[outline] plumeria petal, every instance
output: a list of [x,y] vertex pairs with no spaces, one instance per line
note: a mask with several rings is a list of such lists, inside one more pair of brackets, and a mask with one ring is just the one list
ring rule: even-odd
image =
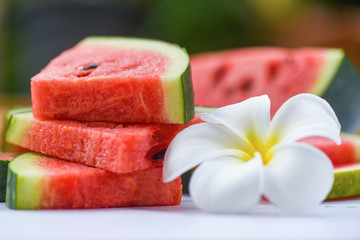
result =
[[256,97],[251,98],[239,103],[230,105],[217,109],[213,111],[209,114],[205,113],[200,114],[200,117],[205,121],[210,123],[221,124],[223,125],[233,132],[255,144],[259,141],[263,144],[265,143],[267,131],[270,123],[270,101],[267,95]]
[[223,157],[216,160],[206,162],[200,165],[194,172],[190,180],[189,189],[193,202],[201,209],[211,212],[222,213],[240,213],[247,212],[253,208],[259,201],[263,190],[263,168],[261,156],[257,153],[254,158],[246,162],[240,160],[233,157]]
[[172,181],[186,171],[205,161],[213,159],[220,156],[226,156],[228,155],[248,159],[252,157],[245,152],[250,149],[247,143],[226,128],[220,125],[205,123],[200,123],[189,127],[180,132],[173,140],[166,151],[163,170],[163,178],[164,182]]
[[333,167],[328,157],[321,151],[316,148],[304,143],[284,143],[275,147],[268,153],[272,155],[272,160],[264,168],[264,194],[270,201],[285,211],[292,213],[296,213],[303,212],[314,207],[325,199],[331,189],[334,180]]
[[334,112],[330,105],[324,100],[312,94],[300,94],[293,97],[283,104],[272,119],[269,129],[268,135],[267,144],[274,145],[282,141],[293,142],[307,137],[316,136],[324,137],[333,140],[338,144],[342,143],[339,135],[340,131],[340,125]]

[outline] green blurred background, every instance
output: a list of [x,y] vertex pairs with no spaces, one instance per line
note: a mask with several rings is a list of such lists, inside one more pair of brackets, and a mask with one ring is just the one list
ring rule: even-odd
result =
[[138,0],[125,1],[117,0],[0,0],[0,93],[30,94],[30,78],[37,73],[53,58],[66,49],[71,47],[86,36],[93,35],[117,35],[155,38],[177,43],[186,47],[190,54],[207,51],[231,48],[265,45],[290,47],[313,46],[338,47],[345,48],[352,59],[360,66],[360,10],[358,1],[257,0],[243,0],[239,1],[229,0],[156,0],[152,1]]
[[251,46],[272,46],[293,47],[314,46],[344,48],[353,61],[360,67],[360,1],[255,0],[125,0],[4,0],[0,0],[0,126],[2,126],[1,119],[6,108],[12,105],[30,105],[30,78],[39,72],[51,59],[89,35],[112,35],[154,38],[177,43],[187,48],[189,54],[218,50]]

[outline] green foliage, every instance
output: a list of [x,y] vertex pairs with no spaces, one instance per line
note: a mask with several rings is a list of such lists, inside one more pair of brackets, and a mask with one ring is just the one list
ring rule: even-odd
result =
[[187,48],[190,53],[250,45],[258,45],[262,43],[261,36],[265,35],[267,30],[266,26],[261,23],[259,16],[249,1],[237,1],[197,0],[191,1],[187,0],[181,1],[168,1],[164,0],[159,2],[150,12],[148,16],[140,27],[139,34],[155,38],[160,38],[169,41],[179,43]]

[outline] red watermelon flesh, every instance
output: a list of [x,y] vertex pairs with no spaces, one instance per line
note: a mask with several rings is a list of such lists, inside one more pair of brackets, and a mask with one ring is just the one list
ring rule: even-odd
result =
[[[135,42],[143,42],[150,44],[155,41],[133,40],[125,38],[113,39],[101,38],[93,40],[88,38],[73,48],[66,51],[52,61],[37,75],[32,78],[31,86],[34,117],[41,119],[58,119],[89,121],[130,122],[173,123],[185,123],[191,119],[183,112],[179,113],[180,118],[174,117],[171,112],[178,111],[184,111],[185,106],[189,101],[184,102],[182,82],[181,67],[178,79],[168,73],[173,69],[183,64],[174,63],[172,57],[156,49],[142,48],[142,44],[137,48],[126,46]],[[177,87],[179,88],[176,96],[171,95]],[[185,63],[184,73],[189,63]],[[192,95],[192,87],[188,88]],[[179,86],[173,87],[178,82]],[[181,54],[185,55],[182,49]]]
[[154,159],[155,154],[166,149],[175,135],[183,129],[193,124],[201,122],[200,118],[196,116],[187,124],[134,124],[136,123],[123,124],[104,122],[84,122],[70,121],[48,120],[40,120],[33,118],[32,112],[26,113],[17,113],[12,116],[6,135],[6,141],[34,151],[61,158],[67,160],[101,168],[116,173],[127,173],[144,169],[162,166],[163,162],[163,155]]
[[[162,168],[158,167],[126,174],[116,174],[104,170],[62,160],[35,153],[22,154],[9,166],[9,174],[11,174],[11,178],[19,179],[20,178],[25,179],[26,186],[31,195],[26,196],[21,190],[24,181],[16,181],[9,183],[9,189],[15,196],[15,204],[14,208],[26,209],[32,204],[32,208],[41,209],[63,209],[86,208],[120,207],[133,206],[179,205],[182,193],[181,177],[169,183],[163,183],[162,178]],[[10,199],[6,203],[11,206]],[[35,175],[34,167],[37,170]]]
[[328,52],[324,49],[305,49],[293,50],[278,48],[250,48],[246,49],[233,50],[195,55],[191,57],[191,62],[193,85],[195,96],[195,104],[202,106],[220,107],[239,102],[251,97],[266,94],[270,96],[272,107],[273,114],[285,100],[301,92],[310,92],[314,86],[320,73],[319,71],[325,62],[325,57]]
[[[36,117],[42,119],[46,118],[55,119],[72,119],[92,121],[98,121],[107,117],[110,122],[112,120],[118,122],[112,116],[121,116],[123,122],[127,122],[134,118],[133,114],[138,114],[138,119],[142,118],[146,119],[151,117],[150,114],[161,116],[163,107],[163,103],[156,100],[164,98],[159,75],[164,72],[164,65],[166,60],[165,56],[157,57],[158,62],[149,62],[156,57],[153,53],[142,52],[140,55],[133,52],[124,50],[112,53],[109,48],[99,47],[94,47],[89,50],[83,46],[79,46],[76,50],[71,50],[49,64],[41,73],[32,79],[33,110]],[[101,62],[102,66],[95,69],[84,70],[80,70],[81,66],[85,66]],[[106,85],[104,83],[104,76],[108,77]],[[138,97],[132,101],[133,96]],[[122,71],[116,71],[119,69],[125,69]],[[154,72],[156,68],[159,72]],[[122,80],[113,80],[117,78]]]
[[334,166],[339,167],[345,165],[357,163],[360,161],[360,157],[358,153],[357,148],[359,148],[358,143],[349,139],[345,137],[342,137],[342,142],[339,146],[334,142],[328,139],[320,137],[310,137],[312,138],[307,138],[301,141],[312,145],[316,147],[325,153],[329,157],[332,162]]

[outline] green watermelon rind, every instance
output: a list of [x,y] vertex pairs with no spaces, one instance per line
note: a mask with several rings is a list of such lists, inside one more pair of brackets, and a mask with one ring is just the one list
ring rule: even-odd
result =
[[327,197],[327,199],[333,199],[347,197],[351,197],[360,195],[360,163],[347,167],[346,167],[335,169],[334,174],[335,177],[333,186],[330,192]]
[[339,49],[328,49],[326,55],[324,64],[320,71],[319,77],[310,92],[319,96],[327,100],[334,110],[342,126],[342,131],[347,132],[357,132],[360,125],[360,108],[357,106],[360,101],[360,95],[358,91],[360,88],[360,73],[343,50]]
[[360,73],[343,51],[341,51],[336,53],[336,50],[329,50],[330,53],[327,61],[332,63],[325,64],[324,69],[328,69],[325,71],[331,71],[328,74],[327,84],[324,84],[320,92],[316,92],[331,105],[335,112],[342,126],[342,131],[347,132],[355,132],[359,130],[360,122],[360,107],[359,109],[360,96],[359,92],[360,86]]
[[217,108],[212,107],[202,106],[195,106],[195,112],[198,113],[210,113]]
[[32,108],[28,106],[24,107],[20,107],[16,106],[7,110],[4,115],[4,126],[3,124],[4,133],[2,137],[2,141],[1,150],[3,152],[18,152],[18,147],[11,144],[6,141],[6,132],[8,128],[8,124],[12,115],[16,113],[31,112],[32,110]]
[[0,202],[4,202],[5,201],[6,189],[6,185],[7,171],[9,162],[8,160],[4,160],[0,159]]
[[[193,90],[191,77],[190,62],[187,69],[181,76],[181,80],[183,91],[183,102],[185,111],[184,112],[184,121],[182,122],[186,123],[190,121],[194,116],[195,112],[194,107],[194,92]],[[175,106],[176,103],[171,104]]]
[[33,119],[33,115],[32,111],[28,112],[22,112],[14,113],[11,115],[5,131],[5,141],[12,144],[19,145],[20,145],[23,139],[24,134],[30,126],[31,123]]
[[325,93],[327,89],[330,85],[340,66],[345,56],[345,52],[343,50],[339,49],[330,49],[326,51],[325,62],[321,69],[318,77],[316,80],[314,85],[310,91],[312,93],[316,95],[321,96]]
[[[180,123],[187,123],[193,118],[194,114],[194,95],[192,87],[191,77],[190,70],[190,65],[180,77],[180,82],[179,80],[169,81],[164,83],[164,90],[166,95],[165,100],[166,108],[169,115],[172,123],[176,123],[180,122],[176,119],[182,119]],[[179,91],[180,88],[183,91]]]
[[110,46],[132,48],[156,51],[163,54],[171,60],[175,64],[171,71],[169,71],[162,76],[163,82],[164,95],[165,100],[164,104],[169,118],[169,123],[186,123],[191,120],[194,115],[194,97],[190,69],[190,59],[185,49],[177,45],[157,40],[126,37],[99,37],[89,37],[81,41],[79,44],[101,45]]
[[10,119],[11,115],[16,114],[14,113],[30,112],[32,111],[32,107],[31,106],[27,106],[21,107],[15,106],[17,107],[13,107],[7,110],[5,114],[5,120],[8,121]]
[[38,154],[29,152],[21,155],[15,158],[9,163],[7,179],[6,198],[6,206],[13,209],[38,209],[40,205],[42,189],[41,187],[43,176],[46,174],[41,169],[34,164],[38,158]]

